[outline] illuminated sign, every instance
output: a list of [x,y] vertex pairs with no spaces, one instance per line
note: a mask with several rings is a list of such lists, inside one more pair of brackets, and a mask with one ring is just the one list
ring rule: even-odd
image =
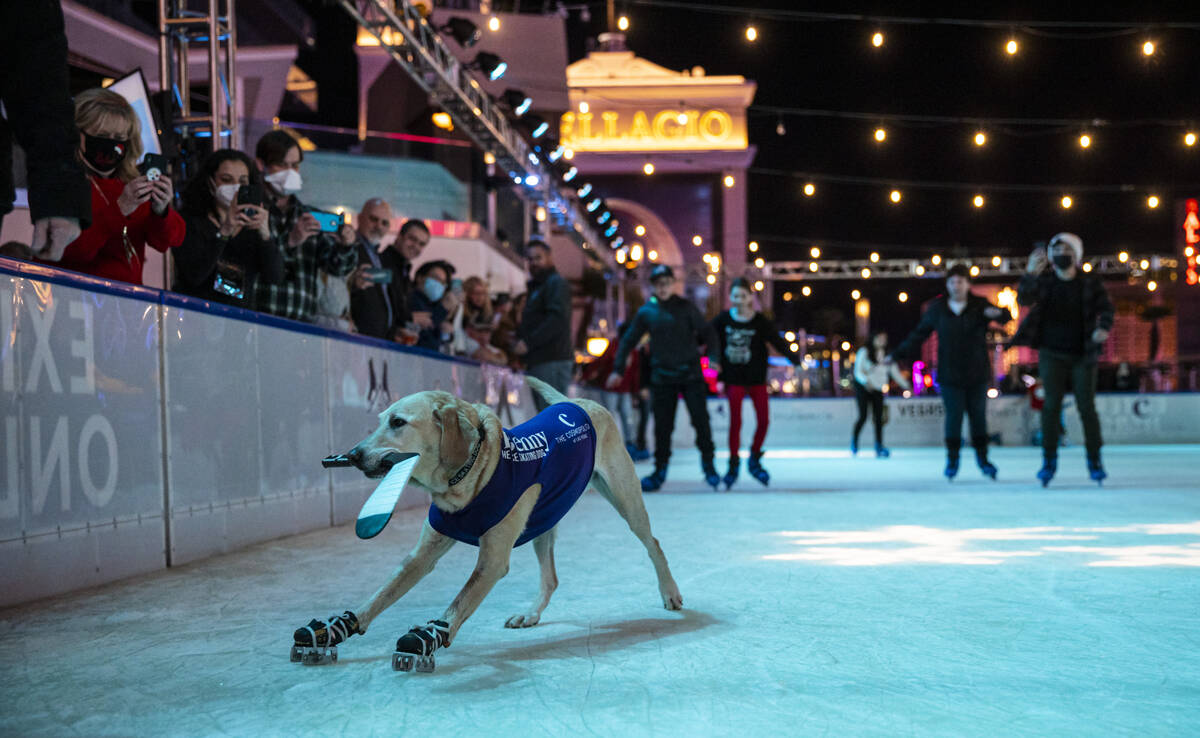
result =
[[568,112],[562,115],[560,122],[560,141],[564,145],[581,152],[612,152],[680,150],[736,150],[748,148],[744,112],[735,116],[723,109],[693,110],[665,109],[658,110],[628,109],[597,111],[593,110],[586,113]]
[[1200,280],[1197,267],[1197,261],[1200,250],[1200,203],[1195,199],[1187,199],[1186,204],[1186,216],[1183,224],[1184,240],[1185,244],[1184,251],[1186,262],[1185,278],[1186,284],[1196,286]]

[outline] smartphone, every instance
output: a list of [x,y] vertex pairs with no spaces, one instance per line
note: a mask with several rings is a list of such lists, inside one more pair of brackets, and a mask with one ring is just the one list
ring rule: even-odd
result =
[[463,280],[456,278],[451,280],[450,287],[451,291],[460,296],[464,293]]
[[241,185],[238,190],[237,195],[237,201],[239,205],[250,205],[258,207],[262,207],[264,203],[264,192],[261,186],[254,184]]
[[318,221],[320,231],[324,233],[337,233],[340,229],[344,222],[342,215],[313,209],[308,212]]
[[168,160],[162,154],[147,153],[138,167],[138,171],[150,181],[156,181],[168,173]]
[[365,276],[370,279],[373,283],[381,285],[391,283],[393,278],[393,274],[392,270],[384,268],[372,268],[364,271]]

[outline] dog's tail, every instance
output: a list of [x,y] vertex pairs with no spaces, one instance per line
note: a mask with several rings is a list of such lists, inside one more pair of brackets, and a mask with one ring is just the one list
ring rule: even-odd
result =
[[530,375],[526,375],[525,380],[535,394],[539,396],[549,404],[553,404],[561,402],[570,402],[569,398],[547,383],[537,378]]

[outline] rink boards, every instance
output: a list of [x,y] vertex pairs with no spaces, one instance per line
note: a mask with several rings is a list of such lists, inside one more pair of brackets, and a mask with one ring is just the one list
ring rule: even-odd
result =
[[[497,409],[506,428],[532,416],[532,402],[519,373],[442,357],[149,289],[78,276],[0,258],[0,607],[238,550],[251,544],[352,521],[375,484],[350,469],[322,470],[321,457],[348,449],[375,426],[377,413],[401,396],[421,389],[442,389]],[[1105,395],[1097,398],[1107,442],[1200,443],[1200,395]],[[853,399],[772,400],[772,424],[766,447],[845,447],[856,412]],[[940,400],[889,400],[888,445],[940,445],[942,436]],[[1024,398],[1002,398],[989,402],[989,424],[1005,445],[1026,445],[1037,420]],[[723,399],[708,402],[717,449],[726,447],[729,408]],[[674,446],[694,446],[691,426],[680,402]],[[1076,413],[1067,407],[1068,437],[1081,438]],[[742,439],[748,444],[755,420],[747,402]],[[615,408],[615,395],[584,391]],[[406,492],[401,507],[428,503]],[[861,440],[869,446],[870,426]]]

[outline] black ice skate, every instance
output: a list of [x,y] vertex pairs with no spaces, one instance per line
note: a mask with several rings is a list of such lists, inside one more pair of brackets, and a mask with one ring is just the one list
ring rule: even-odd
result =
[[986,448],[981,450],[977,448],[976,453],[977,462],[980,469],[983,474],[995,481],[997,477],[998,471],[996,467],[990,463],[987,454]]
[[729,461],[728,470],[722,480],[725,485],[728,491],[736,481],[739,473],[740,459],[737,454],[731,454]]
[[1098,457],[1090,457],[1086,460],[1090,478],[1102,487],[1104,479],[1108,476],[1102,465],[1100,458]]
[[764,452],[760,451],[759,452],[750,454],[747,466],[748,472],[758,481],[765,486],[769,486],[770,475],[762,466],[761,462]]
[[449,629],[448,623],[438,620],[431,620],[426,626],[415,626],[407,633],[399,638],[392,659],[392,670],[408,672],[414,670],[424,673],[432,673],[435,667],[434,652],[439,648],[448,647]]
[[702,461],[702,471],[706,483],[714,488],[715,491],[719,491],[721,481],[721,477],[717,474],[713,460],[710,458]]
[[665,467],[656,467],[653,473],[641,479],[641,485],[643,492],[655,492],[659,490],[666,479],[667,471]]
[[1057,464],[1057,457],[1045,457],[1042,468],[1037,473],[1037,477],[1042,483],[1043,487],[1047,487],[1049,483],[1055,475]]
[[877,458],[886,458],[890,457],[890,450],[885,447],[881,444],[876,444],[875,449],[876,454]]
[[290,655],[291,662],[298,662],[307,665],[320,665],[337,662],[337,645],[352,635],[360,633],[358,618],[351,611],[346,611],[342,614],[330,616],[327,622],[314,619],[306,626],[296,630],[294,634],[294,643]]
[[949,481],[953,481],[959,470],[961,439],[946,439],[947,456],[947,460],[944,474]]

